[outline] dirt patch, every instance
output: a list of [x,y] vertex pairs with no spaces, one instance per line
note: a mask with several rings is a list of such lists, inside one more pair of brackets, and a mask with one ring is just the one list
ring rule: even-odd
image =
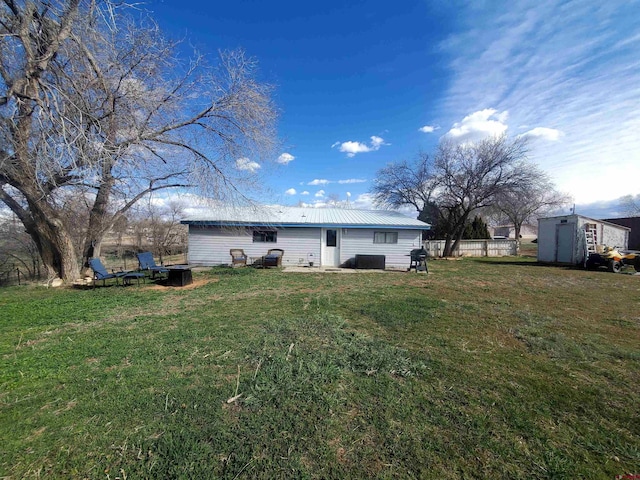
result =
[[217,282],[220,280],[217,278],[211,278],[207,279],[200,279],[194,280],[191,284],[184,286],[180,287],[176,287],[168,285],[157,284],[147,288],[153,290],[158,290],[167,291],[173,289],[177,289],[181,290],[198,288],[208,284]]

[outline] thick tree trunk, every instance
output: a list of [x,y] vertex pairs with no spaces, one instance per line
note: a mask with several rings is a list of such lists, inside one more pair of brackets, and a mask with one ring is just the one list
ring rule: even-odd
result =
[[35,242],[48,278],[53,278],[58,277],[67,283],[80,278],[80,272],[74,246],[71,237],[64,227],[62,221],[54,217],[53,212],[49,212],[46,216],[42,213],[32,216],[33,223],[27,228],[27,232]]
[[87,268],[90,259],[100,257],[101,253],[101,246],[104,235],[104,233],[98,229],[89,228],[86,235],[84,244],[83,249],[83,260],[82,258],[83,267]]
[[[26,187],[21,191],[28,204],[28,209],[24,207],[0,188],[0,198],[19,218],[34,243],[42,263],[42,267],[47,277],[52,279],[58,277],[67,282],[72,281],[80,277],[77,258],[72,239],[57,211],[43,199],[40,192]],[[38,268],[40,274],[40,264]]]
[[516,244],[516,256],[520,255],[520,243],[521,224],[517,223],[514,223],[514,233]]
[[100,256],[102,241],[106,233],[112,226],[115,218],[109,214],[108,209],[109,200],[114,182],[113,178],[109,172],[103,173],[103,181],[97,192],[95,200],[89,216],[89,224],[83,248],[83,262],[86,267],[90,258]]
[[[447,236],[447,241],[445,244],[445,248],[446,252],[443,252],[443,256],[452,256],[461,241],[463,236],[466,223],[469,217],[469,213],[464,213],[460,218],[455,220],[454,228],[453,228],[450,236]],[[454,241],[451,244],[451,239]],[[447,250],[447,245],[450,247]]]
[[450,251],[449,256],[453,256],[453,253],[457,250],[461,240],[462,240],[462,232],[458,234],[457,234],[450,248]]
[[446,235],[445,238],[445,243],[442,254],[443,257],[447,257],[451,256],[452,250],[452,239],[450,235]]

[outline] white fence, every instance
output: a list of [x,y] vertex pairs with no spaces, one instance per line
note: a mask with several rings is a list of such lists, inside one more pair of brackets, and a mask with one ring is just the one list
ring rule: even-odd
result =
[[[492,257],[505,256],[515,256],[517,248],[515,239],[502,239],[496,240],[488,239],[484,240],[462,240],[452,255],[455,256]],[[430,257],[441,257],[445,244],[445,240],[430,240],[424,242],[424,247],[427,251]]]

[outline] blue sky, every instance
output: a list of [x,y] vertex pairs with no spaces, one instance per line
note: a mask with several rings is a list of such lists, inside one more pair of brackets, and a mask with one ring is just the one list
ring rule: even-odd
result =
[[[380,1],[270,2],[241,0],[218,2],[163,0],[145,4],[168,36],[185,38],[202,52],[216,56],[218,50],[241,48],[259,61],[261,79],[276,86],[275,99],[281,113],[278,130],[284,146],[274,160],[276,168],[260,165],[270,192],[261,199],[267,203],[324,205],[331,197],[362,208],[371,207],[370,189],[377,170],[391,162],[413,158],[421,150],[431,153],[443,135],[462,141],[504,132],[530,137],[530,158],[551,175],[558,188],[574,196],[578,213],[602,217],[618,215],[617,198],[640,190],[640,2],[550,1]],[[257,169],[257,163],[250,159],[243,167]]]

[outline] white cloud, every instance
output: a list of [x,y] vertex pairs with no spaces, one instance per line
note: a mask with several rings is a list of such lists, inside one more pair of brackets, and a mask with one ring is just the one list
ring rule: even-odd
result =
[[325,191],[323,190],[319,190],[315,195],[316,198],[323,198],[325,195]]
[[385,145],[384,140],[380,137],[376,136],[372,136],[370,137],[371,141],[371,145],[374,150],[378,150],[382,145]]
[[462,121],[454,123],[453,127],[446,133],[444,137],[458,142],[473,142],[491,136],[499,135],[505,132],[508,127],[505,123],[508,117],[508,111],[500,112],[492,108],[488,108],[473,113],[464,117]]
[[330,181],[326,179],[315,179],[310,182],[307,183],[307,185],[313,185],[311,186],[320,185],[325,185],[330,183]]
[[432,133],[440,128],[441,127],[436,126],[426,125],[420,128],[419,127],[419,131],[425,133]]
[[287,195],[294,195],[298,192],[293,188],[291,188],[285,191],[286,196]]
[[347,141],[342,143],[340,147],[340,151],[346,153],[349,157],[353,157],[358,153],[363,153],[372,151],[372,148],[363,143],[351,141]]
[[309,192],[305,190],[305,191],[300,192],[300,195],[309,195]]
[[357,196],[355,200],[351,201],[351,205],[355,208],[367,210],[375,209],[374,198],[373,194],[368,193],[364,193]]
[[349,184],[364,183],[368,181],[365,179],[346,179],[342,180],[338,180],[337,184]]
[[557,141],[564,135],[562,131],[555,129],[543,127],[536,127],[520,135],[524,137],[534,138],[538,138],[550,141]]
[[245,157],[243,157],[236,160],[236,168],[239,170],[248,171],[253,173],[262,167],[256,162],[252,161]]
[[[530,148],[530,158],[551,175],[558,188],[573,195],[577,204],[614,199],[624,194],[638,193],[634,182],[602,182],[602,177],[594,173],[608,168],[623,171],[626,178],[640,178],[640,123],[637,107],[640,96],[640,64],[638,56],[637,2],[600,3],[597,7],[588,2],[564,3],[559,0],[525,0],[516,3],[482,2],[482,7],[469,3],[460,11],[455,25],[463,26],[442,44],[443,54],[448,56],[451,81],[440,108],[454,119],[490,106],[501,112],[509,111],[509,123],[513,125],[551,125],[561,133],[561,141],[535,141]],[[554,139],[554,133],[533,128],[532,136],[548,140]],[[506,121],[494,116],[489,119],[502,124]],[[461,135],[463,125],[456,125]]]
[[277,163],[286,165],[290,162],[294,160],[295,158],[294,156],[286,152],[280,155],[277,159]]
[[338,146],[340,151],[347,154],[348,157],[352,157],[359,153],[365,153],[379,150],[381,146],[390,145],[390,144],[384,142],[384,139],[378,136],[371,136],[369,144],[362,143],[357,141],[335,142],[331,148]]
[[[311,186],[326,185],[334,183],[343,184],[350,184],[365,183],[368,181],[365,179],[357,179],[354,178],[350,179],[343,179],[335,181],[336,180],[320,179],[315,179],[305,184]],[[301,185],[305,185],[302,182]]]
[[331,205],[328,204],[328,203],[322,200],[314,200],[314,201],[310,203],[304,202],[299,202],[298,206],[302,207],[307,208],[325,208]]

